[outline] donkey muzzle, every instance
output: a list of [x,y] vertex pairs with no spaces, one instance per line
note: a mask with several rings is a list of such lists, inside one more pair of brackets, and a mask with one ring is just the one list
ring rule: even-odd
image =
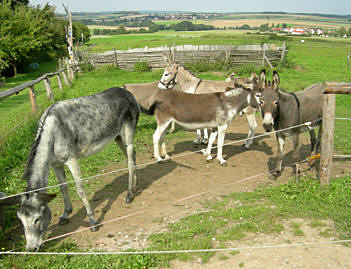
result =
[[273,124],[270,123],[268,124],[263,123],[263,127],[266,132],[271,132],[273,128]]
[[272,131],[273,127],[274,120],[271,113],[265,113],[264,116],[263,123],[263,127],[266,132],[268,132]]

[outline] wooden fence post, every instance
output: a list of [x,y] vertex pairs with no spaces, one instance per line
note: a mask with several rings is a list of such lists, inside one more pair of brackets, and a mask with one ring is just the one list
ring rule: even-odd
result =
[[44,80],[44,84],[46,89],[48,98],[52,101],[55,99],[53,97],[51,85],[49,79],[46,77]]
[[62,89],[63,89],[60,75],[59,72],[56,76],[58,81],[59,90],[62,91]]
[[118,67],[118,61],[116,49],[114,49],[114,67]]
[[[323,113],[322,124],[321,151],[319,177],[321,187],[324,185],[329,185],[331,176],[332,161],[333,155],[333,148],[334,128],[335,106],[335,94],[324,94],[323,99]],[[325,90],[325,83],[323,87]]]
[[283,46],[282,45],[283,51],[282,52],[280,61],[282,62],[285,58],[286,50],[286,41],[284,41]]
[[[3,233],[5,229],[5,207],[4,205],[0,205],[0,229]],[[0,192],[0,198],[4,198],[6,195],[4,193]]]
[[70,82],[67,77],[66,73],[63,69],[62,73],[64,80],[64,81],[66,85],[70,85],[71,86]]
[[28,88],[29,92],[29,93],[31,104],[32,113],[36,113],[37,109],[36,97],[35,92],[34,85],[33,85]]

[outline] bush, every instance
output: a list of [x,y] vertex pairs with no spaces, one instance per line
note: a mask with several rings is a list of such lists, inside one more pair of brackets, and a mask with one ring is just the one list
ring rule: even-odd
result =
[[133,71],[138,72],[149,72],[151,71],[151,67],[149,65],[146,61],[142,61],[144,62],[139,62],[135,63],[133,67]]
[[95,67],[91,64],[89,63],[82,63],[84,64],[80,64],[79,67],[82,72],[87,73],[93,70],[94,68]]
[[209,61],[209,59],[205,59],[197,62],[191,63],[186,63],[185,66],[187,68],[193,72],[200,72],[219,71],[228,71],[230,67],[229,63],[226,62],[221,60],[217,60],[213,62]]
[[276,71],[282,71],[282,69],[294,69],[298,66],[297,65],[295,58],[291,56],[286,56],[283,61],[280,62],[276,69],[278,70]]

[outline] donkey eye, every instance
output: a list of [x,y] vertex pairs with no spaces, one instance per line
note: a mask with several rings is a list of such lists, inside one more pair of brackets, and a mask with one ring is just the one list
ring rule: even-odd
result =
[[262,100],[260,100],[260,104],[262,104],[263,106],[264,102],[263,100]]
[[274,101],[273,104],[275,106],[277,106],[279,102],[278,101]]
[[35,219],[34,224],[36,227],[39,223],[40,219],[38,218],[39,219]]

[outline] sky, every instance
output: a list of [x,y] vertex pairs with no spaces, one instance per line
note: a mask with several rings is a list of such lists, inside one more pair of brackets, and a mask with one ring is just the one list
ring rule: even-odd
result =
[[152,10],[190,11],[199,12],[252,12],[275,11],[281,11],[293,13],[319,13],[328,14],[351,15],[351,0],[299,0],[290,1],[278,0],[226,0],[147,0],[143,1],[139,0],[127,0],[125,1],[113,0],[30,0],[30,4],[35,5],[43,5],[48,2],[51,6],[56,6],[56,11],[60,13],[64,13],[62,3],[68,6],[72,12],[87,12],[110,11],[129,11]]

